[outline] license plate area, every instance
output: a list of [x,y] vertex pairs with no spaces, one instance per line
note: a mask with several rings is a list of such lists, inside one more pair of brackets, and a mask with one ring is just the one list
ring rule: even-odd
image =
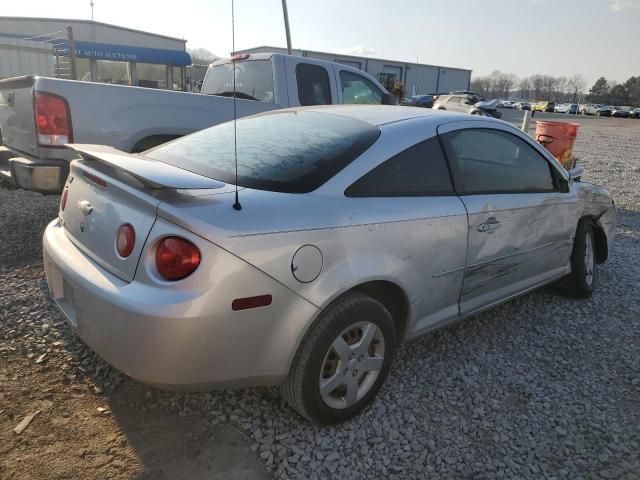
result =
[[55,265],[50,264],[49,267],[48,278],[51,295],[59,308],[72,325],[76,327],[78,326],[77,318],[75,308],[75,294],[73,286],[62,274]]

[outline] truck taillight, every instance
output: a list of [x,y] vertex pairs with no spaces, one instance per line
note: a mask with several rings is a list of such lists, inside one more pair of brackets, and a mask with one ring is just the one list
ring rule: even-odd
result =
[[73,141],[72,136],[71,119],[68,105],[66,100],[59,96],[45,92],[35,92],[34,97],[36,127],[39,145],[44,146],[62,146]]

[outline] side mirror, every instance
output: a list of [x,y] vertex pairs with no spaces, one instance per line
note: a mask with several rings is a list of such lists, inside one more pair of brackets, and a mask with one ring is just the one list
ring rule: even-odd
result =
[[398,105],[398,103],[396,99],[392,94],[388,93],[384,93],[383,95],[381,104],[384,105]]
[[584,172],[584,168],[580,166],[575,166],[569,170],[570,179],[574,181],[579,181],[581,180],[581,176]]

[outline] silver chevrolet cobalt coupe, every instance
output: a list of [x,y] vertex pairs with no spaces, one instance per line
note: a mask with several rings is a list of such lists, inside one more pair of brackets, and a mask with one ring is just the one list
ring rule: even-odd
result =
[[51,295],[80,337],[104,359],[133,378],[163,388],[193,390],[258,385],[282,385],[283,395],[300,414],[319,425],[341,421],[356,414],[372,401],[385,380],[398,344],[559,279],[580,298],[590,296],[597,282],[597,264],[605,261],[613,238],[616,214],[611,195],[603,188],[573,179],[543,147],[509,124],[489,118],[405,107],[383,106],[328,106],[283,110],[237,120],[237,151],[234,147],[234,122],[214,126],[135,156],[95,145],[71,145],[83,158],[74,161],[61,200],[58,218],[49,224],[44,235],[44,262]]

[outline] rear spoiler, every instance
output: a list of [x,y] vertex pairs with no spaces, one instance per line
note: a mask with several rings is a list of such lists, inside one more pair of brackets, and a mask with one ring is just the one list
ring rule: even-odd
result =
[[97,161],[125,171],[138,179],[151,188],[196,189],[215,189],[222,188],[225,184],[219,181],[182,169],[178,167],[135,154],[129,154],[109,146],[88,144],[68,144],[65,146],[76,152],[84,159],[88,161]]

